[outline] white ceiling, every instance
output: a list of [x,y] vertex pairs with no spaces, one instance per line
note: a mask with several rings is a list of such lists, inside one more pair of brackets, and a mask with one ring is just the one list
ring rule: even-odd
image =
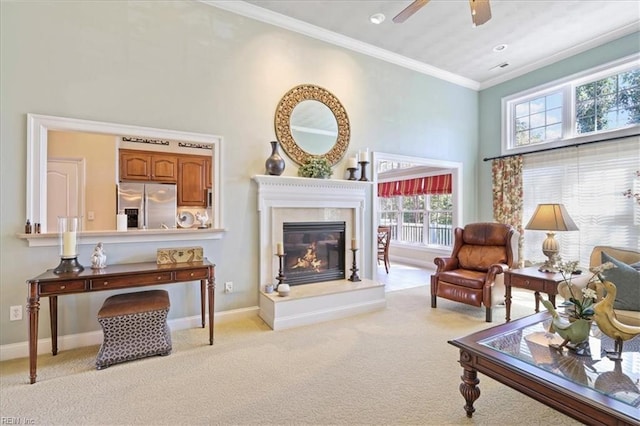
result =
[[[483,89],[634,32],[640,31],[640,0],[490,0],[492,17],[484,26],[472,27],[469,0],[432,0],[402,24],[393,23],[391,19],[413,1],[409,0],[380,1],[366,0],[265,0],[230,1],[202,0],[208,4],[295,31],[373,56],[474,89]],[[383,13],[387,19],[380,25],[370,24],[369,17],[375,13]],[[493,52],[492,47],[504,43],[509,47],[501,52]],[[493,69],[503,63],[508,63],[508,67]]]

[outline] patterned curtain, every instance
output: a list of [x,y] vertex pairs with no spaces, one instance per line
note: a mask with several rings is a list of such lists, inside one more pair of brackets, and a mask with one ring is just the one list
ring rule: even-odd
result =
[[493,215],[496,222],[512,225],[519,232],[520,236],[518,244],[518,250],[519,267],[524,266],[523,252],[524,230],[522,221],[523,205],[523,158],[521,155],[512,157],[497,159],[492,160]]

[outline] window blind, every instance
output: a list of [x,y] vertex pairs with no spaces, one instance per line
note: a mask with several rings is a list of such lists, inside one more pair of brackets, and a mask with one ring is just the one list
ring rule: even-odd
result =
[[[589,258],[594,246],[601,245],[630,248],[640,250],[640,205],[637,199],[624,196],[626,190],[637,192],[640,187],[640,137],[636,136],[620,140],[528,155],[524,157],[523,176],[523,219],[525,226],[539,203],[563,203],[580,230],[567,232],[556,232],[556,238],[560,245],[560,255],[563,260],[578,260],[583,267],[589,267]],[[542,254],[542,243],[547,234],[542,231],[524,230],[524,259],[539,263],[547,258]]]

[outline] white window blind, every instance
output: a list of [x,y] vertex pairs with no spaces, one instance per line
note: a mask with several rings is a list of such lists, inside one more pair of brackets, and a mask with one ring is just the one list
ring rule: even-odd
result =
[[[526,227],[538,203],[563,203],[580,231],[556,232],[556,238],[560,245],[560,254],[563,260],[579,260],[581,266],[587,267],[592,249],[597,245],[624,247],[640,250],[640,205],[637,199],[625,197],[624,193],[630,189],[634,193],[640,192],[640,137],[636,136],[620,140],[598,143],[528,155],[524,157],[523,179],[524,191],[523,222]],[[547,234],[542,231],[525,230],[523,259],[538,263],[547,259],[542,252],[542,243]]]

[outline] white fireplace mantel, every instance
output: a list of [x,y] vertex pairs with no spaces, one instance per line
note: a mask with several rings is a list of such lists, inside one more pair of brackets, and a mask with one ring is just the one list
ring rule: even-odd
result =
[[[319,294],[315,302],[309,302],[310,292],[316,285],[308,287],[304,290],[304,302],[296,303],[295,293],[301,293],[292,287],[291,299],[283,300],[265,295],[263,291],[265,284],[275,283],[278,272],[278,261],[275,255],[277,244],[282,242],[284,222],[309,221],[344,221],[347,241],[354,238],[361,249],[365,245],[365,215],[367,194],[373,189],[372,183],[367,181],[357,181],[257,175],[252,178],[258,185],[259,236],[260,290],[261,316],[276,330],[278,324],[284,324],[288,327],[296,325],[298,318],[300,324],[313,322],[313,318],[326,319],[344,315],[351,311],[355,313],[384,306],[384,290],[381,284],[365,280],[357,285],[345,279],[343,284],[334,282],[331,286],[331,295]],[[295,305],[284,318],[272,317],[285,310],[275,308],[285,302],[290,306]],[[357,268],[362,269],[367,250],[356,251]],[[349,244],[345,244],[345,257],[348,268],[352,265],[353,256]],[[311,311],[317,309],[317,315]]]
[[[347,222],[346,239],[355,238],[360,246],[364,245],[365,240],[364,219],[367,191],[371,190],[372,182],[326,179],[321,179],[257,175],[252,178],[258,183],[258,207],[260,224],[260,286],[272,283],[277,274],[275,252],[277,243],[281,242],[282,225],[275,214],[283,210],[312,209],[325,210],[322,214],[327,216],[332,214],[331,210],[338,210],[345,209],[351,211],[352,220]],[[358,250],[357,255],[357,262],[360,268],[364,263],[364,250]],[[344,255],[349,265],[352,257],[350,250]]]

